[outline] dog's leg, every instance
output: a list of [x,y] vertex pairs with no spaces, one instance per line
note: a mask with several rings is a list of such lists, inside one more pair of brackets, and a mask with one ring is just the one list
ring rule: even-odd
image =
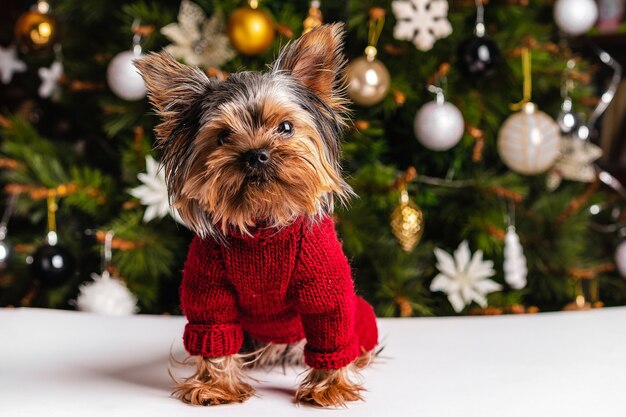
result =
[[254,394],[254,390],[251,385],[245,382],[246,377],[242,370],[242,361],[238,354],[215,358],[194,357],[196,364],[196,370],[194,374],[182,380],[178,380],[173,377],[176,384],[173,395],[186,403],[197,405],[215,405],[236,402],[243,402]]
[[243,365],[246,368],[264,369],[268,370],[278,366],[284,369],[291,366],[296,367],[304,366],[304,348],[305,340],[291,344],[264,344],[258,343],[259,348],[243,355],[246,359]]
[[362,369],[368,366],[373,362],[376,357],[378,353],[374,349],[367,351],[363,348],[361,348],[362,352],[360,356],[351,364],[356,370]]
[[309,403],[323,407],[336,407],[345,406],[347,402],[352,401],[362,400],[361,392],[365,389],[361,385],[354,382],[350,379],[349,375],[351,364],[349,366],[334,370],[314,369],[309,370],[307,375],[300,385],[296,393],[295,398],[296,402],[302,402]]

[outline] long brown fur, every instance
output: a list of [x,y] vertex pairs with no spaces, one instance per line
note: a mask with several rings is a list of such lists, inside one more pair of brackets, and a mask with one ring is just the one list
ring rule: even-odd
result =
[[244,354],[246,360],[243,364],[244,368],[263,369],[270,370],[276,367],[280,367],[284,370],[288,367],[298,367],[305,366],[304,357],[304,347],[307,340],[304,339],[292,344],[281,344],[265,343],[254,340],[246,340],[242,349],[243,352],[249,352]]
[[350,367],[331,370],[319,369],[310,369],[296,392],[295,401],[307,403],[323,407],[340,407],[345,406],[347,402],[361,400],[363,399],[361,393],[364,389],[361,385],[354,382],[349,378]]
[[254,395],[255,391],[251,385],[244,381],[248,378],[242,370],[242,360],[237,354],[223,357],[215,358],[192,357],[188,360],[196,362],[196,371],[189,377],[182,379],[176,379],[170,371],[170,375],[175,382],[175,386],[172,395],[189,404],[206,406],[237,402],[242,402]]

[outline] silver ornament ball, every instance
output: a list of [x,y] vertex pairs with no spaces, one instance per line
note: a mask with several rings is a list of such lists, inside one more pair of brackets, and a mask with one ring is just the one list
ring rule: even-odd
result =
[[448,102],[439,103],[434,101],[426,104],[419,110],[415,118],[414,125],[415,134],[419,142],[425,147],[434,151],[444,151],[449,149],[456,145],[462,138],[465,126],[462,114],[456,106]]
[[620,274],[623,278],[626,278],[626,240],[622,240],[618,245],[615,252],[615,262],[618,270]]
[[109,64],[107,71],[107,81],[110,88],[117,96],[125,100],[132,101],[138,100],[144,98],[146,94],[146,88],[143,79],[133,64],[133,61],[139,58],[142,54],[131,51],[125,51],[116,55]]
[[557,25],[563,32],[569,35],[574,36],[582,35],[592,28],[598,17],[598,6],[594,0],[557,0],[554,6],[554,18]]
[[560,144],[561,136],[559,127],[555,121],[545,113],[537,109],[535,103],[527,103],[521,111],[517,112],[508,117],[503,124],[498,134],[498,152],[503,162],[512,170],[520,174],[531,175],[543,173],[553,166],[560,153]]
[[351,61],[346,70],[347,92],[348,96],[357,104],[363,106],[372,106],[378,103],[384,99],[388,92],[390,87],[390,76],[389,72],[383,63],[377,59],[363,56],[355,59]]
[[8,267],[9,263],[12,253],[12,246],[9,240],[4,239],[0,241],[0,272],[5,271]]

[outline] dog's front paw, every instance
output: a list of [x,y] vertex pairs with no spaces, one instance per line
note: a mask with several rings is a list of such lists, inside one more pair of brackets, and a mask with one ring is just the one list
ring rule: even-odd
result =
[[298,402],[302,402],[324,407],[338,407],[345,406],[347,402],[362,400],[361,392],[365,390],[362,386],[350,380],[347,367],[335,370],[311,369],[299,387],[294,398]]
[[173,394],[185,403],[204,406],[225,404],[236,402],[242,402],[254,395],[254,389],[248,384],[244,382],[238,381],[231,387],[208,382],[194,381],[188,380],[179,384],[175,389]]
[[198,357],[196,361],[197,368],[195,373],[189,377],[182,380],[174,379],[176,384],[172,395],[189,404],[207,406],[238,402],[242,402],[254,395],[255,391],[253,387],[245,381],[245,376],[241,369],[241,361],[232,355],[218,358],[206,358]]

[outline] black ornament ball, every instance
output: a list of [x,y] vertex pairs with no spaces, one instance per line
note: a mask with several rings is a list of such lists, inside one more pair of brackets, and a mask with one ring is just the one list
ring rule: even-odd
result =
[[75,260],[71,253],[66,249],[60,246],[45,244],[36,249],[30,260],[30,269],[33,276],[47,286],[52,287],[59,286],[65,283],[71,276],[74,272],[75,266]]
[[494,73],[501,59],[501,53],[496,43],[492,40],[486,37],[473,36],[460,44],[458,51],[458,59],[461,70],[467,76],[480,78],[488,76]]

